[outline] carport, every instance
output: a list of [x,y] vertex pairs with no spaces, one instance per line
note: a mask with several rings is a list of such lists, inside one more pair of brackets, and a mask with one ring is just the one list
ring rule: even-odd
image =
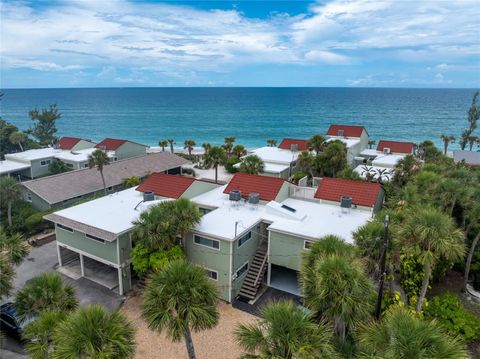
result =
[[83,277],[103,286],[111,290],[114,290],[120,294],[123,294],[123,291],[120,279],[121,274],[121,270],[111,263],[89,254],[81,253],[72,248],[68,248],[58,243],[57,248],[59,266],[57,270],[61,273],[75,280],[77,280]]

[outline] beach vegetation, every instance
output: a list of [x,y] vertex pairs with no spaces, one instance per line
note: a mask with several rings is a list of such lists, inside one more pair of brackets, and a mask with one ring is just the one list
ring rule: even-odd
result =
[[158,144],[162,151],[163,153],[165,150],[165,149],[169,144],[168,140],[160,140],[158,143]]
[[215,170],[215,183],[218,183],[218,168],[219,166],[224,164],[227,158],[227,154],[225,150],[221,147],[216,146],[212,146],[205,155],[205,161],[206,165],[214,168]]
[[221,146],[225,149],[227,156],[228,156],[232,155],[233,145],[236,139],[232,136],[229,136],[224,138],[224,145]]
[[247,150],[246,150],[245,146],[241,145],[242,144],[238,144],[234,146],[231,152],[232,155],[237,157],[239,158],[247,154]]
[[343,170],[341,170],[338,174],[338,178],[340,178],[352,180],[362,180],[362,179],[358,173],[354,171],[354,170],[351,166],[347,165],[348,166],[345,166]]
[[68,172],[72,170],[72,168],[68,167],[65,163],[59,160],[55,159],[50,163],[50,164],[48,168],[49,174],[49,175],[53,175],[61,173]]
[[189,359],[196,359],[192,333],[210,329],[217,325],[219,318],[217,306],[217,289],[215,285],[207,276],[203,268],[187,261],[179,260],[168,263],[159,271],[153,274],[143,294],[142,309],[142,315],[150,329],[157,332],[163,332],[174,342],[178,342],[184,339]]
[[255,155],[250,155],[246,157],[245,157],[241,163],[240,165],[239,172],[244,173],[257,175],[261,173],[263,173],[264,168],[264,164],[263,160],[259,157]]
[[322,152],[318,153],[316,157],[315,164],[318,171],[334,178],[336,177],[338,173],[344,169],[347,165],[347,150],[345,144],[338,140],[334,140],[326,144]]
[[[461,133],[460,142],[460,146],[463,151],[466,147],[470,140],[470,139],[474,132],[477,127],[478,120],[480,119],[480,108],[478,102],[480,94],[479,91],[476,91],[473,96],[471,105],[468,111],[467,115],[468,127]],[[471,151],[471,146],[470,149]]]
[[251,324],[240,324],[234,332],[238,343],[246,353],[242,358],[283,358],[287,359],[300,358],[336,358],[340,355],[335,349],[333,342],[333,334],[326,321],[315,322],[314,317],[291,301],[271,302],[262,308],[259,321]]
[[267,139],[267,141],[266,142],[268,147],[276,147],[277,145],[277,140],[275,139]]
[[57,139],[56,134],[57,130],[56,125],[56,121],[61,118],[61,114],[58,109],[56,104],[52,104],[48,108],[44,108],[40,110],[36,108],[30,111],[29,112],[29,116],[34,123],[28,130],[27,133],[32,135],[42,146],[53,145]]
[[313,151],[318,154],[318,153],[322,152],[323,149],[326,143],[325,137],[319,134],[315,134],[309,139],[308,143],[308,147],[310,151]]
[[241,162],[241,160],[236,156],[232,156],[230,157],[229,157],[225,164],[225,168],[227,172],[232,173],[232,174],[238,172],[238,170],[234,165]]
[[175,142],[174,139],[167,139],[168,145],[169,143],[171,153],[173,154],[174,152],[174,146]]
[[444,154],[447,155],[447,153],[448,147],[450,143],[454,143],[456,139],[454,136],[450,135],[446,135],[442,134],[440,137],[441,141],[442,140],[444,147]]
[[106,152],[101,149],[96,149],[93,153],[89,155],[88,160],[88,165],[90,169],[95,168],[97,169],[100,174],[102,181],[105,195],[107,194],[107,190],[105,180],[104,174],[104,170],[105,166],[109,165],[110,161],[110,160]]
[[23,132],[19,131],[17,131],[10,134],[9,139],[10,142],[15,145],[18,145],[21,151],[23,152],[24,150],[23,145],[26,141],[28,137],[28,135]]

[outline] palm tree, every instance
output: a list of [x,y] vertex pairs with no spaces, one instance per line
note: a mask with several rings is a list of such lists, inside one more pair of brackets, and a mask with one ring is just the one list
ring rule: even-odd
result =
[[186,198],[180,198],[174,201],[170,201],[173,203],[174,207],[171,212],[173,216],[174,220],[173,227],[175,234],[183,239],[186,233],[190,231],[195,228],[195,226],[199,224],[201,219],[201,214],[197,205],[193,202]]
[[383,183],[384,178],[387,182],[390,177],[392,173],[391,170],[390,170],[386,168],[377,168],[375,171],[374,177],[377,177],[377,181],[380,183]]
[[108,156],[106,152],[101,149],[96,149],[93,153],[89,155],[88,160],[88,165],[90,169],[91,169],[95,167],[100,173],[104,189],[104,193],[106,196],[107,192],[106,185],[103,170],[104,170],[104,166],[109,165],[110,161]]
[[208,152],[212,147],[210,143],[204,143],[200,146],[204,149],[204,154],[207,154]]
[[233,144],[235,141],[235,137],[229,136],[231,137],[225,137],[224,139],[224,143],[223,147],[226,151],[227,152],[227,156],[230,156],[232,153]]
[[406,155],[403,159],[399,161],[394,171],[393,183],[403,186],[410,180],[410,178],[421,170],[421,162],[416,158],[412,155]]
[[377,144],[376,143],[376,141],[374,140],[368,140],[368,145],[369,149],[372,149],[373,145]]
[[208,152],[208,156],[207,154],[206,161],[207,165],[212,166],[214,167],[215,171],[215,183],[219,182],[218,181],[218,166],[224,163],[226,159],[226,153],[224,149],[220,147],[216,146],[213,146]]
[[14,266],[15,264],[19,264],[28,253],[28,249],[23,240],[22,236],[18,234],[8,236],[5,232],[2,226],[0,226],[0,299],[3,297],[8,295],[13,287],[13,280],[15,275]]
[[468,140],[469,148],[470,152],[471,150],[472,152],[473,146],[476,142],[477,144],[480,139],[478,136],[470,135],[467,140]]
[[75,291],[73,286],[69,284],[64,284],[62,277],[57,272],[46,272],[30,280],[22,289],[17,292],[15,304],[16,310],[20,318],[26,318],[30,316],[34,316],[45,310],[52,310],[68,312],[75,310],[78,305],[75,295]]
[[291,301],[273,302],[261,308],[261,319],[257,322],[250,324],[240,324],[235,331],[235,335],[239,344],[247,353],[243,358],[256,358],[260,359],[275,358],[283,358],[287,359],[300,358],[337,358],[338,356],[332,344],[332,332],[324,322],[317,323],[313,322],[312,314],[306,312]]
[[366,165],[365,165],[361,167],[362,171],[362,176],[364,176],[366,180],[370,182],[371,180],[372,182],[375,177],[375,171],[373,167],[370,167]]
[[174,151],[174,145],[175,143],[174,139],[168,139],[167,142],[169,143],[171,152],[173,155]]
[[168,140],[160,140],[159,143],[158,143],[162,150],[162,152],[164,152],[166,147],[168,146],[169,142]]
[[304,259],[300,277],[305,304],[310,309],[324,316],[337,334],[341,347],[345,344],[347,333],[352,333],[356,325],[359,321],[368,317],[373,309],[373,297],[374,293],[373,284],[364,272],[362,264],[353,258],[348,247],[337,240],[329,238],[329,242],[323,244],[321,239],[315,245],[320,247],[313,253],[308,253]]
[[120,311],[111,312],[102,306],[96,304],[81,308],[59,324],[54,333],[53,338],[53,345],[54,347],[53,358],[57,359],[78,358],[88,358],[121,359],[133,358],[135,351],[134,330],[133,326]]
[[317,134],[313,136],[309,139],[308,146],[311,151],[315,151],[316,153],[320,153],[325,145],[325,138],[321,135]]
[[267,139],[267,146],[270,147],[276,147],[277,145],[277,140],[273,139]]
[[12,206],[14,202],[20,199],[22,195],[21,188],[18,182],[14,178],[10,177],[2,176],[0,179],[0,197],[3,203],[7,203],[7,212],[8,224],[10,228],[12,225]]
[[264,164],[263,160],[259,157],[255,155],[250,155],[246,157],[245,157],[240,165],[239,171],[243,173],[254,174],[258,174],[263,172],[264,168]]
[[17,131],[10,134],[9,139],[12,144],[17,145],[19,146],[21,151],[22,151],[23,153],[24,149],[22,144],[27,140],[27,136],[25,133],[18,131]]
[[54,350],[52,341],[55,328],[67,318],[67,313],[62,311],[57,311],[45,310],[40,313],[37,318],[26,326],[21,336],[27,340],[26,350],[31,358],[36,359],[44,359],[53,357],[53,350]]
[[444,152],[445,156],[447,154],[447,150],[450,143],[454,143],[455,141],[455,137],[451,135],[446,135],[442,134],[440,137],[440,138],[443,142],[444,146]]
[[456,228],[453,219],[439,209],[427,206],[410,210],[401,224],[396,227],[396,232],[399,242],[407,253],[410,252],[419,253],[424,266],[424,277],[421,289],[416,306],[416,312],[420,312],[427,290],[432,269],[437,262],[442,258],[449,261],[454,261],[459,260],[463,257],[465,250],[462,231]]
[[[478,242],[480,239],[480,203],[476,200],[468,201],[465,210],[464,208],[466,225],[465,230],[465,236],[467,236],[472,228],[478,227],[479,229],[471,244],[468,254],[465,266],[464,275],[463,291],[466,291],[468,282],[471,264]],[[480,188],[474,191],[471,198],[479,198],[480,194]]]
[[135,176],[131,176],[131,177],[122,179],[122,183],[124,188],[129,188],[137,186],[140,184],[140,180],[139,178]]
[[241,157],[247,154],[247,152],[244,146],[240,144],[234,146],[232,150],[232,154],[237,157]]
[[298,167],[303,171],[307,173],[313,178],[314,176],[313,170],[314,166],[314,158],[310,152],[306,151],[302,151],[298,156],[297,161]]
[[424,359],[431,358],[454,359],[468,358],[463,342],[458,338],[449,336],[444,332],[442,327],[436,321],[428,321],[410,314],[406,309],[399,307],[395,307],[386,313],[382,320],[378,322],[372,321],[362,325],[359,334],[359,346],[360,358],[384,358],[388,359],[405,358],[413,358]]
[[323,156],[326,160],[327,169],[332,173],[332,177],[336,178],[336,174],[344,168],[347,164],[347,152],[346,147],[340,140],[336,140],[328,143],[325,147],[323,152]]
[[195,354],[191,331],[197,332],[215,327],[218,323],[219,315],[216,305],[217,301],[217,290],[214,284],[208,279],[203,268],[185,261],[174,261],[169,263],[161,270],[153,275],[143,295],[142,314],[150,329],[160,332],[164,331],[172,341],[177,342],[184,338],[189,358],[195,359]]
[[191,139],[188,139],[184,141],[184,149],[187,149],[190,159],[192,156],[192,150],[193,150],[196,143],[195,141]]

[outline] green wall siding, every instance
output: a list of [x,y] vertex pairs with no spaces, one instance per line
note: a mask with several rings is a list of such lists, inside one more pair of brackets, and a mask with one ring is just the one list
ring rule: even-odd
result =
[[51,158],[47,158],[40,160],[34,160],[30,162],[31,166],[31,170],[32,176],[31,178],[36,178],[42,176],[43,176],[49,173],[49,166],[41,166],[41,161],[48,160],[49,159],[52,163],[54,159],[52,156]]
[[146,154],[146,147],[143,145],[138,144],[130,142],[127,142],[122,145],[116,150],[115,149],[115,154],[118,160],[144,155]]
[[303,247],[305,239],[281,233],[270,231],[270,240],[269,263],[281,266],[298,271],[301,269],[302,256],[304,251]]
[[[219,251],[205,246],[198,245],[193,242],[193,234],[189,233],[186,237],[185,242],[185,247],[188,260],[198,265],[218,272],[218,280],[214,282],[218,288],[220,298],[226,301],[229,301],[230,282],[229,274],[230,276],[230,242],[219,240],[220,246]],[[201,235],[203,237],[209,237]]]
[[28,192],[30,194],[31,202],[32,206],[36,209],[42,211],[46,211],[44,210],[52,209],[51,208],[50,204],[37,195],[33,193],[29,190],[24,188],[23,193],[24,191],[23,196],[26,201],[28,201],[28,195],[27,197]]
[[207,182],[200,181],[196,181],[192,183],[192,184],[182,195],[181,197],[189,199],[214,189],[218,187],[220,185],[216,184]]
[[112,263],[118,264],[117,259],[117,246],[116,241],[103,243],[87,238],[84,233],[76,231],[72,233],[62,229],[56,226],[56,238],[57,242],[61,243],[103,259]]
[[89,142],[90,141],[81,140],[70,150],[74,151],[86,149],[95,147],[95,143]]

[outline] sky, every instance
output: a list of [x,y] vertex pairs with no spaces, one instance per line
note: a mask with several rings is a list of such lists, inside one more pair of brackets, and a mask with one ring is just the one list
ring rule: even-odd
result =
[[301,1],[162,1],[92,0],[66,0],[20,1],[0,0],[0,59],[1,63],[0,88],[197,86],[308,86],[331,87],[417,87],[480,88],[480,1],[447,0],[414,1],[406,0],[376,1],[361,0]]

